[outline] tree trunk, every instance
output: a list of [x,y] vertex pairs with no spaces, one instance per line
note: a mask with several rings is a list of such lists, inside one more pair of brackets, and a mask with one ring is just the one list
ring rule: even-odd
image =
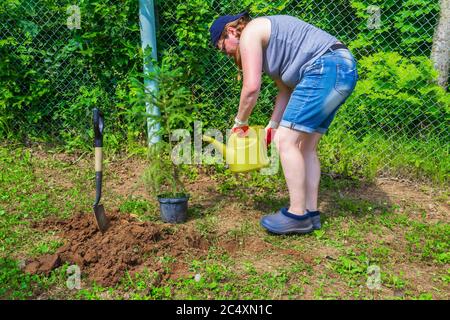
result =
[[450,0],[440,0],[440,17],[435,31],[431,55],[431,58],[434,64],[435,69],[439,72],[438,80],[438,84],[445,89],[447,89],[447,84],[449,71],[450,49]]

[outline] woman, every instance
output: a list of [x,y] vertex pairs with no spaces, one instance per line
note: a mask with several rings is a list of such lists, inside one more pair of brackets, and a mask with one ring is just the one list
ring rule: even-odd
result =
[[277,129],[274,139],[281,161],[289,192],[290,203],[288,208],[282,208],[276,213],[261,218],[261,225],[269,231],[276,234],[307,233],[320,228],[320,214],[317,203],[320,174],[320,164],[317,154],[317,146],[321,137],[329,127],[338,109],[354,89],[357,79],[356,61],[348,49],[333,36],[318,28],[294,17],[284,15],[260,17],[252,20],[246,11],[236,15],[221,16],[214,21],[210,29],[212,43],[219,50],[232,57],[243,74],[243,83],[238,111],[232,131],[237,131],[248,124],[248,120],[260,92],[262,70],[269,75],[279,88],[270,122],[266,128],[267,132]]

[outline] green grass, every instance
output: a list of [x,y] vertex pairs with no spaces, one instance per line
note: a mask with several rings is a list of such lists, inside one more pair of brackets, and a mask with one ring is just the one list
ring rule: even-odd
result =
[[448,147],[444,147],[446,142],[433,139],[420,140],[402,136],[386,136],[373,131],[361,138],[357,138],[353,135],[349,135],[344,124],[341,129],[338,124],[322,139],[319,149],[320,157],[324,171],[330,171],[350,177],[364,177],[371,181],[379,172],[386,171],[393,175],[417,179],[430,180],[436,183],[447,185],[450,175],[450,160]]
[[[43,236],[35,231],[31,231],[30,226],[33,221],[38,221],[50,216],[64,218],[83,208],[90,210],[90,202],[83,190],[84,186],[75,184],[70,187],[64,187],[58,184],[58,177],[52,178],[38,172],[43,169],[64,171],[68,166],[55,160],[41,160],[33,156],[29,150],[23,149],[10,150],[1,146],[0,151],[0,188],[2,192],[0,199],[0,255],[9,254],[38,243]],[[46,251],[45,247],[34,249],[33,252]],[[50,244],[49,253],[57,244]]]
[[0,146],[0,190],[2,190],[0,197],[0,271],[1,285],[0,297],[10,299],[27,299],[47,290],[59,282],[63,281],[64,268],[55,269],[49,276],[25,274],[19,267],[18,257],[25,255],[30,257],[45,254],[54,253],[62,244],[62,240],[56,238],[50,233],[41,232],[31,228],[31,224],[35,221],[39,221],[47,217],[57,217],[64,218],[88,204],[81,185],[74,185],[70,188],[59,185],[57,176],[54,181],[48,176],[39,173],[42,169],[64,171],[66,165],[50,158],[43,160],[36,158],[28,149],[10,149]]
[[406,233],[405,237],[408,242],[408,249],[410,253],[417,257],[426,261],[430,261],[440,264],[446,264],[450,263],[450,225],[441,223],[431,225],[418,222],[414,222],[410,231]]
[[[307,235],[277,236],[268,234],[259,227],[257,214],[265,214],[286,204],[288,200],[283,175],[265,176],[255,174],[235,175],[219,168],[213,178],[219,182],[216,190],[210,190],[219,199],[209,206],[205,206],[200,198],[189,208],[190,221],[198,233],[213,241],[207,256],[161,256],[154,262],[163,265],[162,273],[171,274],[174,262],[184,262],[190,266],[189,275],[177,279],[162,280],[160,273],[146,271],[136,274],[125,274],[120,283],[110,288],[104,288],[84,279],[82,290],[70,290],[66,288],[67,266],[60,267],[49,275],[29,276],[20,269],[20,258],[53,253],[63,244],[54,232],[41,232],[31,228],[32,223],[50,217],[66,218],[74,213],[91,210],[92,201],[85,190],[94,186],[91,167],[76,166],[48,157],[37,158],[29,150],[0,147],[0,276],[0,298],[11,299],[53,298],[74,299],[299,299],[307,298],[326,299],[448,299],[447,287],[450,282],[449,256],[450,230],[446,222],[431,223],[420,215],[420,203],[390,203],[388,195],[383,199],[367,200],[357,196],[368,182],[349,178],[337,178],[330,174],[324,175],[321,182],[321,201],[325,203],[321,229]],[[131,195],[126,197],[111,192],[110,203],[115,203],[121,213],[135,215],[140,221],[159,221],[158,205],[143,198]],[[379,293],[366,289],[367,269],[371,265],[380,265],[382,285],[386,292]],[[415,279],[405,273],[405,268],[424,270],[433,269],[432,286],[419,290]],[[222,233],[224,214],[230,208],[243,212],[236,224]],[[268,249],[257,253],[244,253],[255,237],[266,243]],[[234,256],[224,250],[220,243],[225,240],[235,241],[239,246]],[[448,203],[448,193],[442,192],[436,201]],[[187,179],[192,182],[201,175],[196,169]],[[299,252],[299,257],[283,253],[287,249]],[[251,215],[244,214],[249,207],[253,210]],[[397,290],[403,296],[396,296]]]
[[218,230],[218,225],[219,219],[217,216],[213,215],[208,215],[201,219],[196,220],[196,228],[197,230],[200,234],[201,235],[205,237],[212,234],[216,233]]
[[51,254],[55,253],[57,249],[63,245],[63,241],[59,239],[53,240],[45,240],[45,239],[35,244],[35,246],[31,249],[30,253],[31,255],[35,255],[37,256],[45,254]]
[[153,203],[152,203],[147,200],[138,198],[134,199],[132,198],[128,198],[119,205],[119,211],[123,213],[133,214],[142,221],[159,221],[159,215],[158,217],[159,212]]
[[2,258],[0,261],[0,281],[2,285],[0,288],[0,298],[17,299],[25,299],[31,297],[33,294],[33,290],[32,286],[36,278],[29,275],[25,274],[20,270],[18,262],[14,260]]
[[19,262],[8,258],[0,258],[0,283],[2,284],[0,287],[0,299],[15,299],[19,300],[28,299],[44,293],[56,285],[62,285],[66,279],[65,276],[67,268],[67,264],[52,271],[48,276],[42,275],[31,275],[23,272],[20,268]]
[[172,297],[182,299],[207,299],[213,297],[216,299],[278,299],[285,295],[298,298],[304,290],[302,285],[298,284],[290,284],[289,281],[300,268],[288,268],[271,272],[257,272],[251,263],[246,263],[243,270],[237,273],[235,267],[234,262],[227,260],[214,261],[208,260],[203,261],[193,260],[191,266],[193,272],[199,275],[199,278],[194,278],[182,279],[172,282],[173,288]]
[[232,237],[235,241],[243,241],[248,237],[255,233],[253,223],[249,220],[245,220],[236,228],[232,229],[228,231],[228,235]]

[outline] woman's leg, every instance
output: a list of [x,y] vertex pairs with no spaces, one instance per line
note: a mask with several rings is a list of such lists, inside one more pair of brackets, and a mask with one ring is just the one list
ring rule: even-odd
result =
[[306,176],[305,167],[305,161],[302,153],[300,150],[299,145],[309,134],[280,126],[277,131],[275,138],[275,142],[280,156],[282,166],[289,192],[290,204],[288,211],[294,214],[303,215],[306,208],[305,202],[306,198],[305,180]]
[[319,212],[304,214],[306,209],[316,211],[320,176],[320,164],[317,154],[317,146],[322,133],[326,132],[337,110],[349,95],[355,86],[357,77],[356,62],[349,52],[345,50],[337,50],[330,53],[324,54],[306,69],[301,80],[294,90],[284,112],[282,120],[274,138],[280,157],[289,192],[290,206],[288,210],[283,208],[273,214],[267,215],[261,218],[261,225],[269,231],[277,234],[300,233],[307,233],[320,228],[320,219]]
[[320,169],[320,162],[317,153],[317,147],[322,134],[315,132],[307,135],[300,141],[299,148],[303,158],[305,170],[305,204],[306,208],[310,211],[316,211],[318,206],[318,196],[320,177],[321,172]]

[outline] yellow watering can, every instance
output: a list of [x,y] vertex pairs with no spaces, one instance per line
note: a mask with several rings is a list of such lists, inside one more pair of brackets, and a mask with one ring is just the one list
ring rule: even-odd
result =
[[244,135],[236,132],[231,134],[226,145],[208,136],[203,135],[203,141],[211,143],[225,158],[225,160],[232,172],[244,172],[261,169],[270,165],[270,161],[267,155],[267,148],[265,140],[265,129],[261,126],[248,127],[248,129]]

